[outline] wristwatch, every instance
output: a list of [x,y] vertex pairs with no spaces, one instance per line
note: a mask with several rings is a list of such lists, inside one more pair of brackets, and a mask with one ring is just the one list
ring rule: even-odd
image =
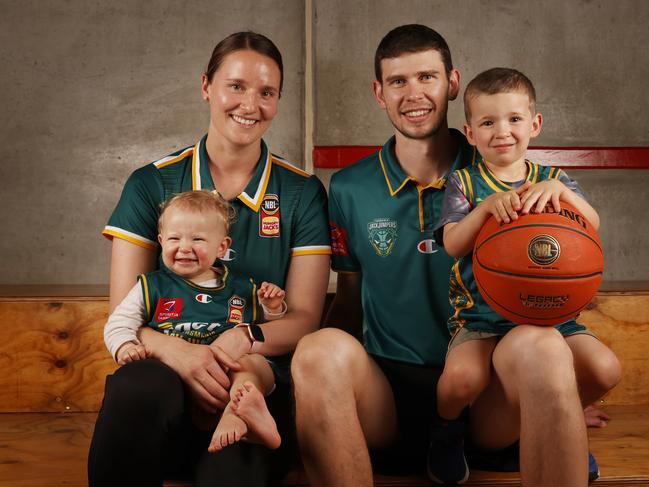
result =
[[264,343],[265,339],[262,329],[259,325],[253,324],[248,324],[243,323],[236,326],[239,327],[245,327],[247,331],[249,339],[251,343],[251,351],[254,352],[259,345],[256,346],[256,344]]

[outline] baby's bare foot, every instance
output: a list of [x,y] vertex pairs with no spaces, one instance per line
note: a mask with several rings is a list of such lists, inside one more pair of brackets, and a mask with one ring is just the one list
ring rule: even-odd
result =
[[244,435],[248,432],[248,428],[244,420],[236,415],[231,411],[226,409],[223,414],[212,437],[208,450],[211,454],[241,440]]
[[275,421],[268,410],[263,394],[250,382],[245,382],[237,391],[234,401],[233,410],[235,414],[245,422],[248,428],[248,432],[246,436],[246,440],[259,443],[271,449],[275,449],[279,447],[281,443],[281,439]]

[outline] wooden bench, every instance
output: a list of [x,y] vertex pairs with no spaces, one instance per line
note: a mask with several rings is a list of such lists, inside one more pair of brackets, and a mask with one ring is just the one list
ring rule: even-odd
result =
[[[63,486],[86,486],[86,458],[95,418],[101,402],[105,376],[115,370],[115,365],[103,345],[102,331],[107,315],[106,289],[102,287],[67,287],[45,288],[0,286],[0,344],[0,362],[3,372],[0,376],[0,487]],[[649,366],[649,291],[604,291],[599,293],[589,310],[582,314],[582,321],[597,333],[620,357],[624,368],[623,378],[619,386],[606,397],[602,407],[614,417],[606,429],[590,429],[591,449],[599,462],[602,475],[597,485],[649,485],[649,375],[644,373]],[[468,485],[519,485],[518,474],[473,471]],[[431,485],[424,476],[396,477],[376,476],[376,484],[382,486]],[[284,484],[293,486],[308,485],[303,472],[290,473]],[[168,486],[178,487],[192,485],[185,482],[166,482]]]

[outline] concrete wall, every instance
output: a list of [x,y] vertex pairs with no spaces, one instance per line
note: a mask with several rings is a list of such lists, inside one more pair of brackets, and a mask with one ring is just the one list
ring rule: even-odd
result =
[[[314,20],[305,26],[305,0],[197,0],[192,2],[117,0],[72,0],[57,2],[0,0],[0,108],[1,179],[4,183],[0,219],[2,223],[0,284],[106,283],[110,244],[98,235],[113,208],[126,177],[135,168],[196,141],[206,130],[207,110],[199,95],[199,77],[216,42],[233,31],[251,29],[266,34],[277,43],[285,59],[285,88],[278,116],[267,138],[274,151],[300,164],[304,156],[305,30],[314,30],[315,144],[381,144],[393,130],[371,96],[374,51],[382,35],[398,24],[416,22],[432,25],[447,38],[465,83],[478,72],[494,65],[515,66],[528,74],[536,83],[546,124],[538,143],[550,145],[649,145],[649,130],[642,117],[649,109],[645,88],[649,73],[647,59],[649,2],[638,0],[455,1],[435,0],[313,0]],[[607,279],[649,279],[647,198],[648,171],[579,171],[577,175],[602,215],[607,258]],[[451,125],[461,126],[461,105],[457,102],[451,106]]]
[[[574,146],[649,146],[649,125],[643,122],[649,107],[646,86],[649,73],[647,50],[649,43],[649,2],[638,0],[548,0],[544,1],[472,0],[450,2],[443,0],[356,0],[316,0],[315,24],[316,82],[315,145],[381,145],[394,130],[374,100],[371,90],[374,52],[381,38],[394,27],[408,23],[423,23],[436,29],[445,37],[451,48],[454,64],[461,72],[464,86],[479,72],[494,66],[514,67],[526,73],[535,84],[538,94],[538,108],[544,115],[544,128],[535,145]],[[597,170],[568,172],[582,184],[591,202],[601,214],[602,224],[600,231],[605,247],[606,261],[605,280],[649,280],[649,219],[645,213],[649,203],[649,170]],[[462,104],[459,99],[450,106],[450,125],[460,128],[464,122]],[[327,182],[332,171],[318,170],[318,175]]]
[[251,29],[269,36],[279,47],[285,60],[285,83],[280,112],[267,138],[273,151],[300,163],[303,156],[304,8],[302,0],[283,0],[280,9],[274,0],[239,0],[235,2],[196,0],[190,3],[167,0],[144,2],[133,0],[74,0],[59,2],[2,0],[0,4],[0,88],[0,145],[2,153],[0,175],[3,185],[0,218],[2,222],[0,284],[65,283],[70,284],[107,283],[110,245],[100,234],[130,171],[170,152],[195,143],[207,130],[208,110],[200,96],[200,76],[217,41],[234,31]]

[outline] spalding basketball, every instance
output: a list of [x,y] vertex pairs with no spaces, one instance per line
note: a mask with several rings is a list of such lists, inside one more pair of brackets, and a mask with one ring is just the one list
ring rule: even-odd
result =
[[595,230],[583,215],[565,202],[561,202],[561,211],[556,212],[552,206],[547,206],[543,212],[520,215],[517,220],[506,224],[499,224],[492,215],[483,226],[476,239],[473,256],[473,271],[480,293],[493,310],[515,324],[556,325],[574,318],[592,299],[601,284],[604,262],[601,242]]

